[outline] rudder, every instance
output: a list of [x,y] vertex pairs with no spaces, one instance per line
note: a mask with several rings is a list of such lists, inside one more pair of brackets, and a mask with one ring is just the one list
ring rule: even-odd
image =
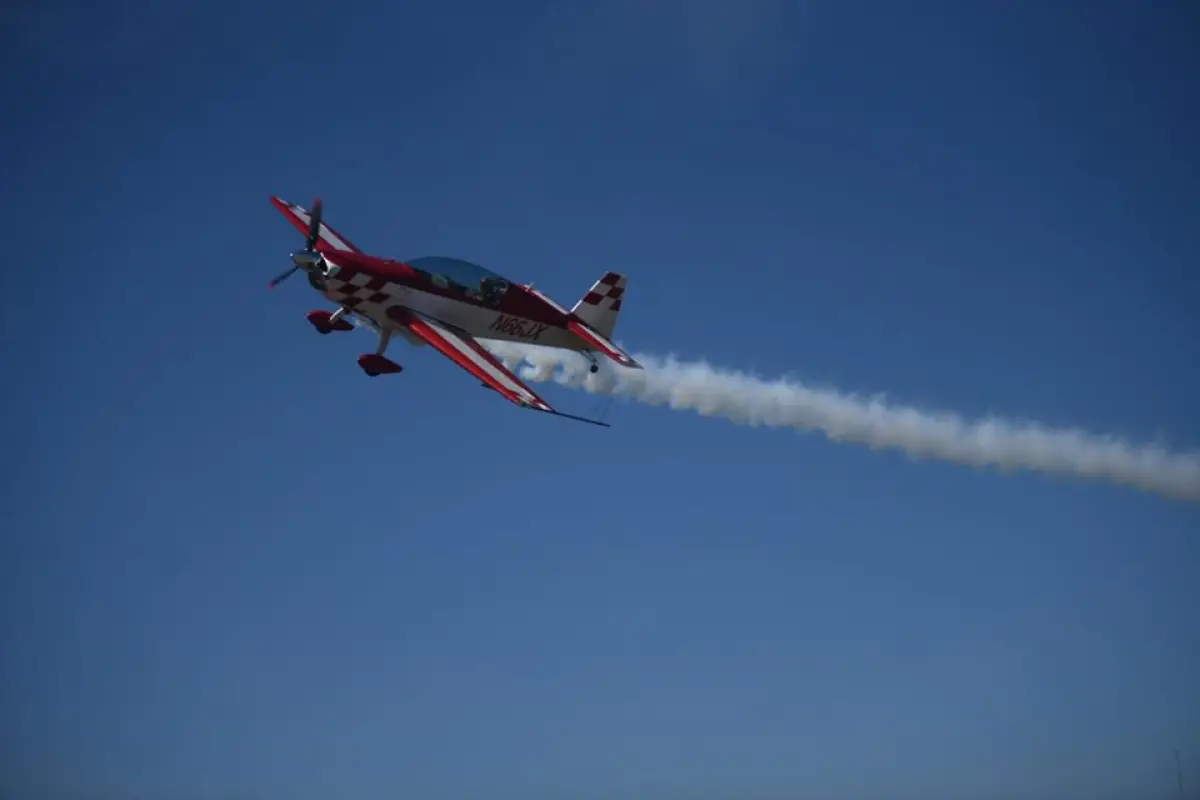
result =
[[570,311],[573,315],[606,338],[611,338],[613,334],[627,284],[626,276],[613,272],[607,272],[602,278],[595,282],[591,288],[575,305]]

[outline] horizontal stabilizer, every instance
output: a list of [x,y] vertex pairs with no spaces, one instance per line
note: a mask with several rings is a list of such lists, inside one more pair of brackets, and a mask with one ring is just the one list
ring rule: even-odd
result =
[[590,349],[600,352],[621,365],[632,368],[642,369],[641,365],[631,356],[604,336],[579,320],[571,319],[568,323],[568,328],[589,345]]

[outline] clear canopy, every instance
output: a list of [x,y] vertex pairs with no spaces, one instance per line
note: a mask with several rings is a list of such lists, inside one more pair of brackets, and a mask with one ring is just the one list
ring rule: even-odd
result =
[[502,276],[483,267],[464,260],[454,258],[438,256],[426,256],[404,262],[414,268],[435,276],[439,275],[463,286],[472,287],[478,286],[484,279],[505,280]]
[[461,259],[438,256],[426,256],[403,262],[411,267],[430,276],[431,280],[437,285],[465,293],[490,304],[496,304],[507,290],[509,282],[498,274],[483,267]]

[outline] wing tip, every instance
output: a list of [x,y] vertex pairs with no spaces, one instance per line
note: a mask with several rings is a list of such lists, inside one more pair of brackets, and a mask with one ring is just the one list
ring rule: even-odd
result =
[[533,399],[518,397],[517,404],[525,408],[537,411],[554,414],[558,413],[555,409],[531,391],[528,392]]
[[280,212],[286,216],[290,216],[294,215],[293,206],[294,205],[278,196],[272,195],[269,198],[272,205]]

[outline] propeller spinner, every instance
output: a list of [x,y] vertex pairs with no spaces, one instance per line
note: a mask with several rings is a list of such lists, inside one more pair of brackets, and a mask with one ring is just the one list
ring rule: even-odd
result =
[[319,267],[323,259],[315,248],[320,236],[323,207],[322,201],[318,198],[314,201],[312,209],[309,215],[310,219],[306,238],[305,249],[293,252],[291,256],[293,263],[292,267],[274,278],[268,283],[268,288],[273,288],[281,283],[295,272],[301,269],[308,271]]

